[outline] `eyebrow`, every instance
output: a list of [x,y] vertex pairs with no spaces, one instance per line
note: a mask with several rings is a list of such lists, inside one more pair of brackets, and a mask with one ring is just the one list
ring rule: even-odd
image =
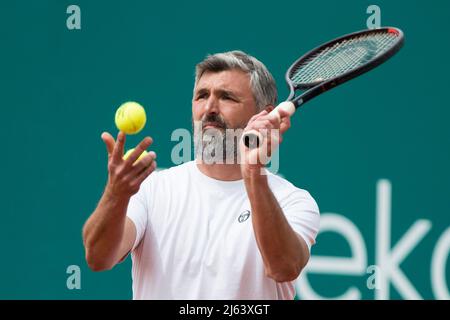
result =
[[[227,95],[239,100],[241,99],[237,94],[232,91],[224,89],[216,89],[218,90],[214,90],[220,95]],[[198,89],[195,93],[197,95],[201,94],[208,93],[210,90],[206,88],[200,88],[202,89]]]

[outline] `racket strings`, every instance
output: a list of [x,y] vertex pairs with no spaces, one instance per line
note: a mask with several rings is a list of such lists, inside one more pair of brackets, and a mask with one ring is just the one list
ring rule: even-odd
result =
[[374,59],[391,48],[396,43],[398,38],[395,33],[379,32],[347,39],[340,41],[331,46],[325,48],[301,63],[298,67],[293,70],[293,74],[291,78],[294,84],[306,84],[324,81],[334,78],[359,67]]

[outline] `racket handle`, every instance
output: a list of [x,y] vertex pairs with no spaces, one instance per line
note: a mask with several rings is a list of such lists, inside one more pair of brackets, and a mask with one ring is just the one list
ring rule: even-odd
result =
[[[257,131],[255,130],[250,130],[243,135],[243,140],[246,147],[250,149],[259,148],[260,144],[263,139],[262,135]],[[282,109],[288,112],[290,116],[292,116],[296,110],[294,103],[290,101],[285,101],[281,103],[268,114],[271,115],[276,115],[278,119],[279,122],[281,122],[281,118],[278,110]]]

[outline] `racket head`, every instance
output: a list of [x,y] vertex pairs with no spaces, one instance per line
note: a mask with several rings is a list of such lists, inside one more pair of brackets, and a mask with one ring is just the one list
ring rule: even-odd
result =
[[404,34],[400,29],[392,27],[385,27],[376,29],[364,30],[345,35],[330,41],[308,52],[293,63],[286,73],[286,81],[292,92],[287,100],[292,100],[297,105],[299,99],[295,98],[295,90],[307,90],[315,87],[317,90],[310,90],[308,95],[302,97],[302,103],[321,93],[360,75],[378,66],[390,58],[402,48],[404,41]]

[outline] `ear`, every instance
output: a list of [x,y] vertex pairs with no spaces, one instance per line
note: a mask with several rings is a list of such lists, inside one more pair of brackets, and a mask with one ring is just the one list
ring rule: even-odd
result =
[[265,110],[269,113],[276,108],[272,105],[269,105],[265,107]]

